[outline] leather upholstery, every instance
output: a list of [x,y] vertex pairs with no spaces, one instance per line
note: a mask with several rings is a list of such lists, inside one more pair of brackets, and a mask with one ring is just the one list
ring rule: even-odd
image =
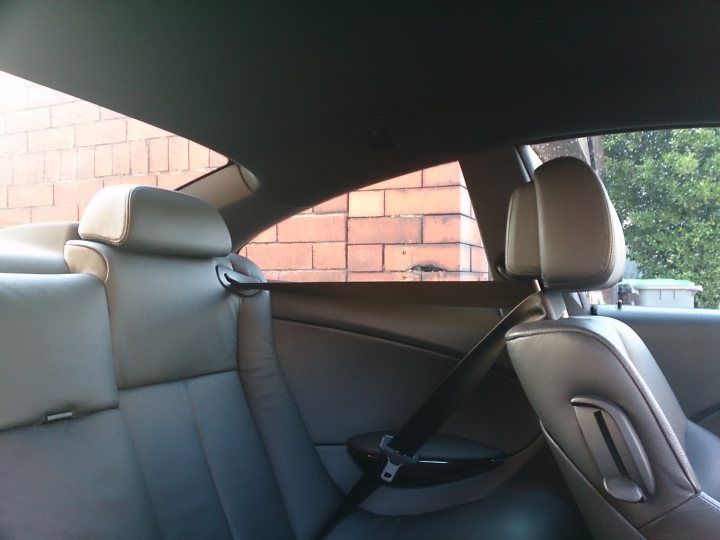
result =
[[[574,158],[558,158],[541,165],[535,172],[532,187],[522,186],[513,195],[509,212],[506,254],[506,269],[512,275],[519,278],[539,278],[547,288],[577,291],[606,288],[620,280],[625,266],[625,247],[621,224],[601,182],[592,169],[582,161]],[[534,187],[537,208],[532,208],[533,196],[531,192]],[[539,240],[537,249],[531,243],[536,236]]]
[[[61,275],[57,276],[0,274],[0,341],[4,345],[0,361],[0,532],[2,539],[52,538],[57,539],[85,538],[146,539],[160,538],[160,533],[128,431],[117,407],[117,392],[112,374],[110,332],[106,301],[101,283],[89,275]],[[73,412],[73,418],[43,423],[48,415]]]
[[[719,538],[720,505],[712,496],[720,493],[720,439],[688,420],[649,350],[633,330],[618,320],[602,317],[577,316],[518,325],[507,334],[508,348],[514,368],[535,410],[570,487],[598,539],[672,539]],[[534,265],[532,249],[523,255],[512,251],[520,235],[539,236],[539,264],[543,283],[549,288],[578,289],[600,288],[618,281],[624,266],[624,249],[620,224],[604,189],[594,172],[578,159],[560,158],[539,166],[533,183],[522,187],[511,202],[508,236],[508,270],[519,276]],[[606,487],[598,450],[611,453],[612,429],[590,414],[603,437],[595,438],[581,427],[581,414],[572,403],[579,398],[593,400],[625,415],[647,459],[652,480],[641,486],[643,500],[627,503]],[[619,476],[634,483],[632,458],[616,449]],[[536,208],[527,192],[532,188],[536,193]],[[532,226],[537,215],[537,230]]]
[[35,223],[19,225],[0,229],[0,272],[15,273],[31,273],[40,274],[67,273],[68,269],[63,254],[64,245],[68,240],[79,239],[77,222],[51,222],[49,223]]
[[514,191],[511,197],[507,225],[507,238],[505,255],[506,259],[505,265],[507,272],[518,278],[539,278],[541,274],[536,190],[534,183],[527,183]]
[[47,415],[69,412],[81,415],[117,406],[117,393],[112,371],[109,324],[102,285],[94,278],[84,275],[33,275],[7,274],[0,281],[0,329],[3,354],[0,366],[0,430],[26,425],[41,424]]
[[[230,267],[264,281],[261,271],[248,260],[236,256],[214,258],[228,231],[202,241],[213,248],[201,256],[198,236],[166,243],[173,249],[147,254],[157,240],[150,238],[151,223],[160,216],[175,216],[193,205],[182,198],[139,194],[140,210],[135,213],[130,189],[102,193],[80,230],[96,230],[103,211],[110,228],[101,241],[69,241],[64,254],[74,274],[58,276],[0,276],[0,316],[9,323],[0,326],[0,338],[15,355],[0,363],[0,436],[0,535],[4,538],[291,538],[310,539],[340,502],[343,496],[323,467],[283,377],[275,350],[268,291],[238,299],[223,288],[216,275],[218,265]],[[417,538],[568,539],[577,537],[576,515],[553,495],[510,494],[416,517],[388,517],[357,510],[333,533],[333,538]],[[47,414],[70,411],[78,414],[71,419],[39,425]],[[127,231],[114,235],[112,228],[128,218]],[[201,235],[211,235],[209,224]]]
[[72,271],[90,273],[103,281],[107,292],[112,328],[113,349],[117,382],[120,389],[155,383],[172,381],[195,376],[235,369],[237,356],[236,325],[238,299],[225,291],[216,276],[217,261],[210,258],[163,256],[136,253],[94,242],[72,241],[66,247],[66,257]]
[[173,191],[134,185],[119,185],[106,188],[95,194],[86,207],[79,229],[81,239],[95,241],[129,250],[160,255],[175,255],[193,257],[225,256],[231,249],[230,235],[222,219],[216,210],[202,200]]

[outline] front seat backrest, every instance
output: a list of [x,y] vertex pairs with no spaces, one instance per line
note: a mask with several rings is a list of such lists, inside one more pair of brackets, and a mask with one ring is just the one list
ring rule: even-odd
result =
[[[644,343],[626,324],[605,317],[579,316],[519,325],[507,333],[508,349],[515,369],[541,421],[545,433],[568,482],[597,538],[719,538],[718,473],[720,465],[720,440],[687,420],[667,381]],[[589,166],[574,158],[557,158],[537,168],[533,181],[517,189],[511,200],[507,231],[506,266],[509,274],[522,279],[538,279],[547,290],[583,291],[607,288],[621,279],[625,263],[625,247],[620,222],[599,178]]]

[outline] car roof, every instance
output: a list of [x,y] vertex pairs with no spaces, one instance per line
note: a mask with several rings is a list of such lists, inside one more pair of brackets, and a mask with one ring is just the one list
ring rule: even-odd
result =
[[150,122],[217,150],[246,167],[257,177],[260,196],[299,207],[371,182],[460,157],[486,147],[633,128],[715,124],[720,120],[720,40],[716,39],[720,5],[706,2],[601,3],[507,3],[491,6],[480,3],[299,3],[280,10],[275,5],[232,2],[171,4],[130,0],[122,2],[47,3],[5,2],[0,5],[0,69]]

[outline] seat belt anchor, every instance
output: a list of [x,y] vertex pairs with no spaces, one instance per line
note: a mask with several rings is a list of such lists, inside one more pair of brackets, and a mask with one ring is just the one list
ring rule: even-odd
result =
[[405,465],[413,465],[418,463],[419,459],[419,452],[412,456],[408,456],[394,449],[389,446],[393,439],[393,435],[384,435],[381,440],[379,447],[381,452],[387,457],[387,462],[380,475],[381,480],[387,483],[391,483],[395,477],[400,468]]

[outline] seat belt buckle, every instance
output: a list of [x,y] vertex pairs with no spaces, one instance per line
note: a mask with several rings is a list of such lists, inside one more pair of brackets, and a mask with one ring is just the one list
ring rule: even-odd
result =
[[387,483],[391,483],[395,477],[400,468],[405,465],[413,465],[418,463],[419,459],[419,452],[412,456],[408,456],[394,449],[389,446],[393,439],[393,435],[384,435],[381,440],[379,447],[381,451],[387,458],[387,462],[380,475],[381,480]]

